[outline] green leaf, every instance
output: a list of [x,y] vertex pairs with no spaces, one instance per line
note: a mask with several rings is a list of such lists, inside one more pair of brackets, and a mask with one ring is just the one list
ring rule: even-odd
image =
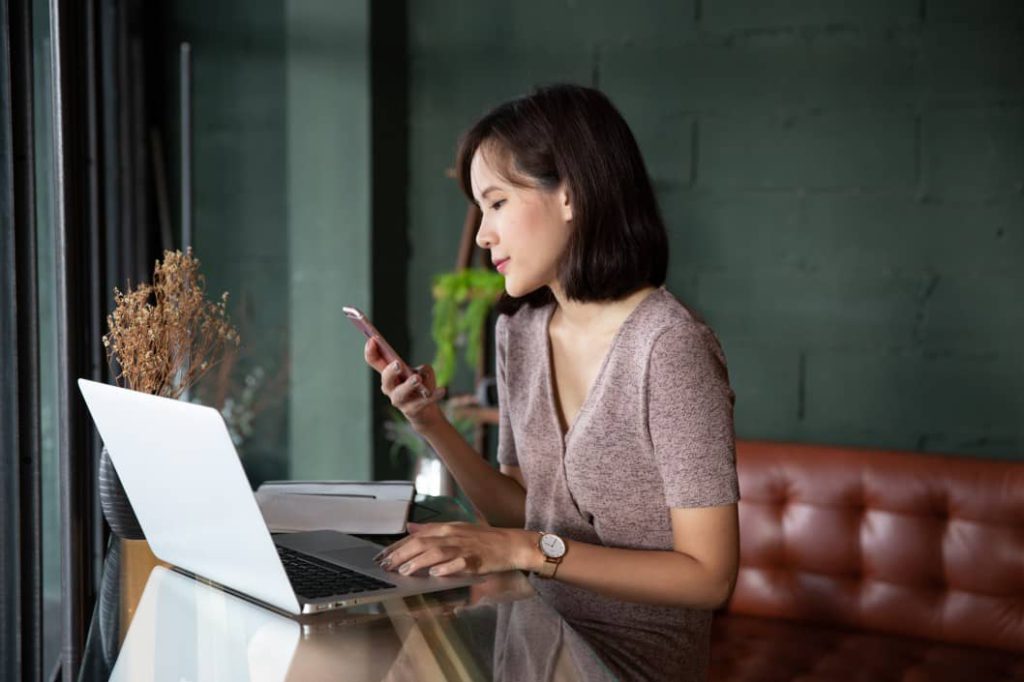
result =
[[465,346],[464,360],[473,369],[478,364],[483,328],[491,309],[504,290],[504,279],[499,273],[483,268],[471,268],[437,275],[433,279],[432,292],[435,300],[433,308],[432,335],[436,348],[436,355],[433,363],[439,386],[447,386],[456,372],[456,347]]

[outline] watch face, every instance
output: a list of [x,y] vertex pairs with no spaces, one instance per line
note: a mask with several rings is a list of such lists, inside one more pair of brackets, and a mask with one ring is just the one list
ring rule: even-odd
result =
[[564,555],[566,550],[564,541],[558,536],[551,534],[546,534],[542,536],[540,543],[541,549],[545,556],[552,558],[558,558]]

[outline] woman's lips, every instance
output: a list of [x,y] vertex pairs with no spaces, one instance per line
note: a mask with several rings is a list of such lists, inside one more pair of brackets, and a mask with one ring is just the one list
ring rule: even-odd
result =
[[495,266],[498,271],[503,274],[506,267],[510,259],[506,258],[507,259],[500,260],[495,263]]

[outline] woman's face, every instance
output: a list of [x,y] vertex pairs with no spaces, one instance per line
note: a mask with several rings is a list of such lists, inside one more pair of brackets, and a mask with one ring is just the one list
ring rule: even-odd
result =
[[481,248],[490,250],[492,259],[505,278],[505,288],[508,294],[515,297],[523,296],[543,286],[556,284],[558,266],[571,234],[572,210],[563,184],[552,191],[537,187],[521,187],[510,183],[491,167],[488,150],[481,146],[475,153],[471,163],[470,176],[473,195],[483,214],[475,241]]

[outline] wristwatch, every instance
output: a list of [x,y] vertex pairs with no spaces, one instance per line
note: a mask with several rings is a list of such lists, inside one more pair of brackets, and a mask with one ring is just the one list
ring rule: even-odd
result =
[[567,546],[564,540],[557,535],[540,531],[538,545],[545,558],[545,562],[537,572],[538,576],[549,579],[554,578],[558,568],[564,557],[567,552]]

